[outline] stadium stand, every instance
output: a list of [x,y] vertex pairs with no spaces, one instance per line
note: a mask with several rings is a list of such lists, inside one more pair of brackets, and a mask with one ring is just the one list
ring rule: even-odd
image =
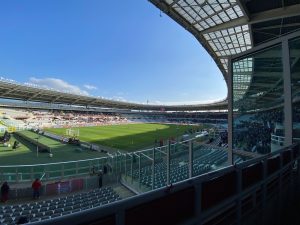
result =
[[225,112],[213,112],[215,113],[207,112],[174,112],[170,113],[166,112],[154,112],[150,113],[144,112],[146,113],[133,113],[129,114],[123,113],[122,115],[126,117],[129,121],[141,123],[151,123],[155,122],[164,123],[186,123],[190,124],[199,123],[209,123],[214,124],[218,123],[225,124],[227,123],[227,113]]
[[[144,155],[142,161],[138,153],[125,154],[125,169],[129,160],[131,167],[129,171],[136,179],[143,180],[143,185],[152,187],[156,185],[157,189],[102,207],[96,207],[80,211],[80,206],[72,207],[71,214],[51,218],[43,212],[40,216],[47,218],[37,224],[62,224],[135,225],[202,224],[207,225],[248,224],[269,224],[273,225],[300,224],[299,213],[299,190],[300,158],[299,131],[293,128],[299,127],[300,86],[299,82],[300,16],[300,3],[296,0],[282,0],[264,1],[258,0],[220,1],[199,1],[149,0],[160,10],[194,35],[215,61],[223,76],[228,88],[228,100],[210,104],[173,106],[157,106],[113,101],[85,96],[61,93],[58,101],[53,103],[70,104],[77,103],[82,107],[103,107],[134,110],[138,114],[135,119],[151,122],[154,118],[163,121],[175,120],[185,122],[181,115],[168,117],[146,116],[138,111],[189,111],[222,110],[228,105],[228,132],[211,141],[213,145],[211,151],[192,154],[191,141],[189,145],[189,157],[175,150],[176,156],[170,159],[170,154],[161,153],[160,159],[155,162],[155,150]],[[51,90],[42,90],[36,87],[23,86],[9,81],[2,81],[0,85],[0,97],[9,98],[25,101],[32,96],[31,101],[52,102],[53,97],[57,96],[58,92]],[[124,154],[110,156],[108,173],[115,173],[122,170],[122,158]],[[236,158],[235,153],[239,149],[249,156],[246,161],[241,162],[242,158]],[[159,188],[165,181],[165,176],[173,182],[165,187]],[[185,165],[186,161],[190,161],[188,169],[189,175],[187,180]],[[11,216],[14,212],[9,206],[4,213]],[[272,139],[274,135],[278,136],[277,142],[273,143]],[[206,168],[217,168],[201,174]],[[219,147],[228,148],[227,155]],[[191,173],[199,173],[200,175],[192,178]],[[164,158],[167,158],[168,164],[164,165]],[[52,211],[47,204],[46,209]]]
[[114,191],[112,187],[104,187],[102,188],[96,189],[86,192],[69,195],[63,197],[59,197],[53,198],[46,200],[27,203],[11,205],[6,205],[0,206],[0,224],[6,225],[15,224],[22,215],[28,218],[29,222],[34,222],[58,217],[64,215],[86,210],[91,208],[98,207],[117,201],[121,199],[119,195]]
[[72,127],[91,126],[110,125],[117,124],[128,123],[127,119],[119,114],[113,113],[100,113],[102,112],[94,113],[96,112],[90,113],[78,111],[66,111],[58,110],[60,111],[50,110],[31,110],[17,109],[1,108],[0,111],[5,115],[0,121],[7,127],[16,127],[16,131],[27,129],[35,128],[60,127]]
[[[215,149],[212,147],[200,146],[193,151],[194,160],[193,158],[193,176],[198,176],[221,167],[223,163],[227,162],[227,152],[223,150]],[[170,183],[176,183],[185,180],[189,178],[189,174],[188,161],[187,156],[180,156],[171,160],[170,165]],[[165,162],[155,163],[154,174],[154,189],[160,188],[167,185],[167,166]],[[139,169],[134,169],[132,177],[137,180],[140,176],[140,183],[151,189],[153,180],[152,177],[152,166],[150,165],[141,168],[139,176]],[[244,160],[235,154],[235,163],[240,163]],[[131,175],[131,169],[126,173]]]
[[[29,208],[25,205],[24,210],[30,210],[37,215],[39,221],[35,222],[35,217],[30,221],[34,224],[64,224],[68,223],[85,225],[83,224],[117,225],[120,218],[121,224],[135,225],[142,224],[150,225],[153,224],[163,225],[168,224],[183,224],[181,223],[193,224],[200,219],[203,224],[234,224],[239,214],[246,224],[277,224],[280,214],[273,215],[270,217],[264,216],[272,212],[272,210],[278,210],[278,203],[288,207],[295,202],[293,200],[297,189],[298,169],[293,167],[294,163],[299,159],[299,145],[295,145],[272,154],[244,162],[236,166],[229,166],[221,170],[210,172],[182,182],[142,194],[115,203],[104,205],[106,207],[94,207],[88,208],[79,201],[80,206],[73,199],[72,208],[67,205],[67,200],[63,197],[61,207],[56,203],[56,208],[44,203],[39,204],[39,211],[35,211],[34,206]],[[1,207],[9,216],[13,216],[14,211],[13,207]],[[2,221],[6,221],[6,216],[2,216]],[[62,207],[66,208],[65,209],[54,212]],[[46,208],[51,213],[45,213]],[[13,219],[11,218],[8,219],[9,224]]]

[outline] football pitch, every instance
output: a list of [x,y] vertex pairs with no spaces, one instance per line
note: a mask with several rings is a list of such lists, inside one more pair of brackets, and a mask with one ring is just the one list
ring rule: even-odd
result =
[[[125,151],[134,151],[154,146],[156,139],[159,143],[160,138],[165,140],[173,137],[175,140],[187,132],[191,131],[195,131],[204,128],[204,125],[200,126],[188,125],[164,124],[152,124],[146,123],[144,124],[137,124],[115,125],[104,126],[90,127],[86,127],[72,128],[79,130],[79,140],[99,145],[106,146]],[[50,128],[45,130],[59,135],[66,135],[66,128]]]
[[[73,128],[75,129],[79,129],[79,139],[83,141],[126,151],[134,151],[154,146],[156,140],[164,139],[165,140],[171,137],[178,139],[185,133],[191,131],[195,131],[204,128],[203,126],[180,125],[168,124],[128,124],[124,125],[116,125],[92,127],[87,127]],[[33,132],[31,131],[22,131],[21,133],[31,139],[36,140],[38,137],[38,142],[48,146],[53,154],[52,158],[49,157],[49,153],[37,153],[37,148],[35,144],[29,142],[17,135],[13,135],[10,141],[10,147],[0,143],[0,165],[18,165],[39,164],[61,162],[98,158],[107,156],[106,154],[86,149],[82,151],[77,151],[78,146],[63,143]],[[66,135],[66,128],[48,128],[46,131],[60,135]],[[15,150],[12,149],[12,145],[15,140],[20,141],[20,147]]]
[[[22,131],[21,133],[25,136],[34,140],[38,137],[38,141],[43,144],[49,146],[53,155],[52,159],[49,157],[49,153],[45,153],[39,152],[37,155],[37,148],[34,144],[29,142],[22,138],[18,135],[13,135],[9,142],[11,146],[4,146],[4,144],[0,144],[0,165],[23,165],[51,163],[67,161],[72,161],[104,157],[106,156],[106,154],[94,151],[87,150],[81,151],[76,151],[77,147],[72,145],[64,144],[60,142],[35,133],[30,131]],[[13,151],[12,146],[15,140],[20,141],[20,147]]]

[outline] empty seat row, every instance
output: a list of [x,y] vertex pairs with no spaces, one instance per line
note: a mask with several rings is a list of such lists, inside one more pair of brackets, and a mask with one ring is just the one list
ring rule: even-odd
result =
[[110,187],[106,187],[97,189],[87,192],[69,195],[64,197],[35,202],[15,205],[10,205],[0,206],[0,224],[15,224],[21,216],[26,216],[31,222],[43,220],[52,218],[76,212],[85,210],[90,208],[97,207],[117,201],[121,199],[119,195]]

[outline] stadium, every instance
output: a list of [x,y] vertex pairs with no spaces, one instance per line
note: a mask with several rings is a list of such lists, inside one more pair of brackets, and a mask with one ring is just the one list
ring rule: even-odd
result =
[[[300,0],[276,0],[272,1],[246,0],[150,0],[146,3],[158,9],[177,23],[194,37],[207,52],[223,75],[228,90],[227,99],[203,104],[146,104],[115,100],[65,92],[18,82],[0,77],[0,180],[2,187],[6,181],[10,186],[7,202],[0,203],[0,224],[64,224],[135,225],[202,224],[206,225],[253,224],[299,224],[299,206],[300,111],[299,106],[300,82]],[[37,199],[32,199],[32,184],[37,177],[42,183]]]

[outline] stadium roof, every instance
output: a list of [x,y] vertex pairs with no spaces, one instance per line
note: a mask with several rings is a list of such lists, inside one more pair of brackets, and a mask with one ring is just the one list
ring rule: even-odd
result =
[[[250,49],[263,43],[295,31],[300,29],[300,0],[148,0],[151,2],[195,36],[197,39],[212,57],[223,74],[224,78],[228,83],[228,64],[229,58]],[[244,101],[245,97],[250,95],[253,97],[257,94],[254,101],[258,101],[263,106],[274,104],[275,99],[280,99],[282,92],[276,90],[282,88],[282,77],[281,73],[273,74],[267,72],[266,67],[272,65],[274,70],[279,71],[281,56],[275,58],[272,53],[261,55],[261,59],[255,61],[250,57],[240,61],[234,65],[233,70],[235,74],[234,78],[234,85],[235,101],[238,100],[244,105],[249,105],[249,102]],[[270,79],[275,80],[277,85],[276,87],[270,87]],[[275,65],[274,60],[278,63]]]
[[[252,48],[262,43],[300,29],[300,0],[148,0],[151,2],[195,36],[197,39],[212,57],[221,71],[227,83],[228,80],[228,58]],[[227,100],[211,103],[195,105],[149,105],[125,102],[59,92],[52,90],[48,90],[0,81],[0,97],[4,98],[17,99],[28,101],[39,101],[57,103],[102,107],[126,109],[147,110],[183,111],[194,110],[222,110],[227,108]],[[249,61],[242,62],[233,69],[239,70],[241,74],[249,74],[249,76],[241,76],[236,78],[241,80],[234,83],[239,86],[234,88],[240,91],[238,98],[242,98],[248,90],[258,90],[266,88],[269,80],[253,79],[250,74],[257,69],[253,68],[253,62]],[[272,92],[268,92],[267,101]]]
[[252,48],[252,47],[281,36],[293,31],[300,29],[300,0],[148,0],[151,2],[195,36],[215,61],[222,72],[225,79],[227,82],[228,70],[228,58]]
[[213,103],[192,105],[160,105],[142,104],[127,102],[105,99],[98,97],[88,96],[69,93],[60,92],[55,90],[49,89],[33,86],[21,84],[8,80],[0,79],[0,98],[6,99],[10,99],[26,101],[39,102],[43,102],[57,104],[63,104],[84,106],[93,107],[109,108],[120,109],[143,110],[168,111],[194,111],[217,110],[222,110],[227,109],[227,104],[226,100],[221,101]]

